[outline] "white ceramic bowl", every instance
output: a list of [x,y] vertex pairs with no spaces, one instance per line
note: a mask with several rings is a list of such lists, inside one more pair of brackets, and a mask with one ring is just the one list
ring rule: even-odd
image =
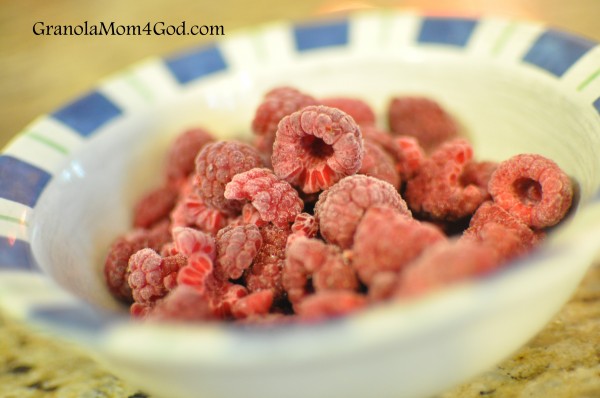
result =
[[[562,306],[578,284],[600,245],[600,161],[596,152],[600,146],[600,48],[593,42],[536,24],[492,18],[449,18],[388,11],[369,11],[335,19],[298,24],[276,23],[230,36],[226,40],[165,59],[151,59],[101,83],[98,88],[52,114],[39,118],[6,147],[0,158],[0,303],[4,311],[88,348],[117,375],[154,394],[169,397],[420,397],[437,393],[497,363],[531,338]],[[433,96],[458,118],[470,135],[478,158],[500,160],[521,152],[537,152],[554,159],[579,185],[579,200],[571,217],[553,231],[543,248],[527,258],[481,280],[452,286],[413,302],[382,305],[348,318],[313,326],[287,326],[269,330],[247,330],[225,325],[143,325],[131,322],[105,291],[100,267],[111,239],[128,229],[132,206],[141,193],[155,185],[167,143],[185,126],[198,123],[225,137],[248,135],[253,112],[265,91],[281,83],[296,86],[314,95],[343,94],[365,97],[382,116],[388,97],[402,92]]]

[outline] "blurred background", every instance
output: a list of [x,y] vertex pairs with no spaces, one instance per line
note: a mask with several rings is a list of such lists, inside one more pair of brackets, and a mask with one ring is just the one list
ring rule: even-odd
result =
[[147,57],[164,55],[215,39],[207,36],[38,36],[33,33],[33,23],[41,21],[48,25],[82,24],[85,20],[90,23],[141,24],[159,22],[178,25],[184,20],[187,24],[223,25],[226,36],[238,29],[277,19],[301,20],[313,16],[353,9],[380,7],[420,9],[433,13],[478,15],[489,14],[520,19],[540,21],[600,41],[600,0],[374,0],[370,1],[320,0],[287,1],[279,0],[238,0],[100,1],[60,0],[47,1],[25,0],[0,0],[0,148],[38,115],[53,111],[68,101],[92,88],[103,78]]

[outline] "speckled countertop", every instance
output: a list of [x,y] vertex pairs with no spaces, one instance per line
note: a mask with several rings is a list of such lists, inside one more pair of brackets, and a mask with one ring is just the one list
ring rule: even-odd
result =
[[[543,330],[525,346],[508,359],[475,378],[440,395],[436,398],[504,397],[553,398],[600,398],[600,266],[594,266],[588,273],[573,297]],[[65,397],[92,398],[139,398],[151,396],[125,382],[98,365],[84,353],[71,346],[32,333],[29,329],[10,320],[0,314],[0,398],[61,398]]]

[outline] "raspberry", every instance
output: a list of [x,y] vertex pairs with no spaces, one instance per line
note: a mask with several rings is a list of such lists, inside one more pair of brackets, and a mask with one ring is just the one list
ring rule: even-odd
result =
[[478,162],[472,161],[466,164],[460,177],[462,186],[471,184],[475,185],[487,191],[490,178],[497,167],[499,163],[488,161]]
[[186,263],[185,257],[181,255],[175,256],[171,258],[163,258],[152,249],[146,248],[138,251],[131,256],[128,263],[129,271],[128,282],[132,290],[133,299],[138,303],[143,304],[148,304],[155,301],[163,296],[176,285],[175,281],[177,273]]
[[104,276],[109,290],[114,297],[125,302],[129,302],[133,301],[131,289],[128,283],[129,272],[128,267],[129,258],[137,251],[144,248],[150,248],[156,251],[160,251],[163,245],[169,242],[171,238],[168,221],[161,221],[150,229],[144,229],[138,228],[127,234],[116,238],[110,247],[104,265]]
[[374,274],[369,285],[368,294],[368,298],[370,302],[380,302],[391,298],[394,294],[399,278],[400,274],[396,272],[384,272],[386,271]]
[[261,219],[260,214],[256,208],[250,203],[246,203],[242,208],[241,223],[244,224],[253,224],[259,227],[268,224],[268,222]]
[[388,206],[403,214],[410,216],[411,214],[401,196],[391,184],[375,178],[362,175],[354,175],[343,179],[321,194],[315,208],[315,216],[319,223],[321,234],[326,241],[339,245],[343,250],[352,247],[354,232],[365,211],[370,207],[379,205]]
[[211,276],[214,267],[213,260],[206,254],[199,252],[188,257],[186,266],[182,267],[177,275],[176,281],[177,285],[184,285],[196,289],[201,294],[205,294],[207,287],[207,279]]
[[226,225],[228,220],[227,215],[213,208],[207,206],[196,192],[193,186],[193,180],[191,177],[186,184],[182,186],[180,193],[180,197],[174,209],[170,214],[172,228],[179,227],[195,227],[204,232],[215,234]]
[[477,229],[477,232],[472,232],[466,233],[461,236],[460,240],[469,240],[478,244],[487,246],[495,252],[499,263],[502,263],[515,258],[528,252],[531,247],[523,241],[516,230],[495,222],[488,222]]
[[362,135],[365,141],[369,141],[374,143],[378,145],[387,152],[387,153],[395,158],[396,156],[396,148],[394,142],[394,136],[387,131],[379,128],[375,125],[361,125],[360,127]]
[[235,279],[240,278],[245,270],[250,266],[262,244],[262,237],[259,228],[253,224],[246,224],[239,226],[228,226],[219,231],[216,238],[217,250],[217,268],[226,278]]
[[294,88],[285,86],[272,89],[266,94],[263,101],[257,108],[252,124],[252,130],[255,134],[265,136],[274,136],[277,130],[278,124],[282,118],[307,106],[317,104],[317,100],[310,96],[301,92]]
[[315,236],[318,231],[318,224],[314,216],[308,213],[300,213],[296,216],[291,228],[292,233],[297,233],[301,234],[306,237],[311,238]]
[[284,263],[286,242],[291,230],[277,227],[271,224],[269,224],[259,228],[263,239],[263,243],[254,260],[253,264],[246,272],[244,277],[247,288],[251,292],[262,290],[272,290],[274,294],[274,301],[283,296],[284,292],[281,281],[281,275]]
[[571,206],[573,195],[573,189],[570,179],[559,167],[556,163],[540,155],[532,154],[520,154],[500,163],[489,182],[489,191],[495,203],[526,224],[534,228],[543,228],[555,225],[564,217]]
[[308,296],[297,305],[297,313],[302,319],[310,321],[317,321],[334,317],[338,317],[346,315],[365,307],[367,303],[366,297],[355,292],[342,290],[327,290]]
[[365,152],[362,163],[358,173],[380,179],[393,185],[397,190],[400,185],[400,179],[395,167],[394,161],[391,156],[386,153],[381,147],[374,143],[365,140],[364,145]]
[[184,285],[180,285],[167,295],[164,299],[159,301],[156,305],[147,311],[146,319],[153,321],[178,321],[183,322],[212,320],[216,318],[205,296],[193,288]]
[[273,303],[273,292],[270,290],[261,290],[263,291],[258,291],[241,298],[234,303],[231,310],[233,317],[240,319],[255,316],[267,315]]
[[133,226],[141,228],[149,228],[157,222],[169,218],[169,214],[177,202],[178,194],[178,190],[169,186],[165,186],[152,190],[141,198],[134,207]]
[[394,295],[398,297],[410,297],[425,293],[439,287],[483,275],[492,271],[498,267],[498,263],[495,253],[488,248],[468,241],[461,240],[457,241],[442,241],[429,248],[402,272]]
[[486,199],[487,191],[473,184],[463,185],[461,181],[461,175],[465,166],[471,159],[473,154],[471,145],[465,139],[455,139],[441,145],[423,164],[418,174],[412,179],[408,181],[405,193],[405,198],[411,210],[435,220],[444,220],[453,221],[471,215],[482,202]]
[[234,215],[241,210],[242,203],[235,200],[228,200],[223,196],[226,184],[232,180],[233,176],[256,167],[263,167],[263,163],[257,150],[250,145],[235,141],[221,141],[205,145],[196,158],[195,185],[199,196],[206,205],[227,214]]
[[458,125],[454,120],[438,103],[431,99],[423,97],[404,96],[406,97],[393,97],[388,108],[388,120],[391,131],[396,134],[407,135],[415,137],[426,152],[429,152],[442,143],[457,136],[458,134]]
[[300,187],[303,192],[308,193],[316,192],[327,188],[345,176],[351,175],[357,172],[361,165],[363,154],[363,143],[359,127],[350,116],[337,109],[324,106],[309,106],[283,118],[279,125],[273,149],[272,164],[276,175],[294,185]]
[[353,257],[353,266],[362,281],[369,286],[376,274],[384,272],[399,272],[430,246],[440,241],[446,240],[445,235],[436,227],[428,223],[418,221],[392,209],[384,207],[371,207],[365,213],[357,228],[354,236]]
[[396,169],[399,174],[402,181],[407,181],[413,178],[418,172],[425,160],[425,155],[423,150],[416,139],[414,137],[406,136],[399,136],[394,138],[393,143],[396,155]]
[[187,130],[175,138],[167,154],[165,172],[167,182],[171,185],[177,186],[185,182],[188,177],[194,170],[194,164],[195,158],[203,146],[216,140],[211,133],[202,128],[196,127]]
[[235,175],[232,179],[226,186],[224,194],[225,198],[232,200],[250,200],[253,206],[257,209],[262,220],[270,222],[282,228],[286,227],[289,223],[293,222],[297,214],[301,212],[304,205],[297,192],[288,182],[279,180],[271,170],[264,168],[257,168]]
[[212,310],[215,316],[220,319],[230,319],[233,315],[233,311],[238,301],[248,296],[248,290],[244,286],[221,280],[213,277],[209,277],[207,283],[209,306]]
[[[462,238],[471,239],[494,246],[502,255],[502,257],[507,259],[524,253],[540,243],[544,236],[542,232],[533,232],[528,226],[499,206],[489,201],[482,204],[474,214],[470,221],[469,228],[464,231]],[[506,239],[496,239],[500,234],[497,227],[483,231],[487,225],[492,223],[499,225],[506,229]],[[512,243],[511,232],[517,237],[518,244]]]
[[188,257],[192,256],[194,254],[201,253],[207,255],[209,259],[214,260],[216,256],[216,246],[214,238],[210,235],[194,229],[192,228],[173,228],[173,240],[178,251],[180,253]]
[[366,102],[358,98],[340,97],[331,97],[327,98],[319,99],[320,104],[326,106],[333,108],[336,108],[346,113],[353,118],[356,123],[360,125],[366,125],[375,124],[376,118],[374,111],[371,108]]
[[330,290],[356,290],[358,286],[358,281],[350,265],[345,261],[339,248],[335,246],[326,244],[319,240],[299,237],[292,242],[287,250],[282,279],[283,286],[287,292],[289,301],[295,305],[311,292],[308,286],[310,281],[315,291]]

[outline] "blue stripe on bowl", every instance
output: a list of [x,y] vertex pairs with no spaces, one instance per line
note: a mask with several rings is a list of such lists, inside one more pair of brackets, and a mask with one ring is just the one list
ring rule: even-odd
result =
[[49,173],[39,168],[28,163],[8,155],[0,155],[0,197],[32,207],[36,204],[38,198],[51,177]]
[[78,99],[52,114],[53,117],[74,130],[82,136],[88,136],[106,123],[118,116],[122,113],[121,109],[99,92],[95,91]]
[[118,316],[109,314],[97,309],[94,309],[85,304],[79,305],[53,304],[49,304],[45,306],[38,304],[30,309],[29,317],[47,324],[51,324],[61,329],[72,330],[78,330],[86,332],[98,333],[115,322],[120,319]]
[[464,47],[467,43],[472,33],[478,22],[474,19],[466,18],[427,17],[423,19],[417,41],[421,43],[429,43]]
[[600,97],[598,97],[593,103],[593,105],[598,112],[600,113]]
[[592,48],[597,44],[594,42],[565,32],[549,29],[541,35],[532,46],[523,59],[526,62],[538,66],[559,77],[563,75],[573,64]]
[[311,24],[295,25],[293,29],[296,47],[297,51],[304,51],[326,47],[347,45],[349,40],[349,24],[347,20],[342,20],[338,21],[332,21],[315,24]]
[[182,54],[165,60],[166,65],[171,72],[180,84],[186,84],[200,78],[217,72],[226,70],[227,66],[226,62],[219,48],[215,45],[210,45],[189,53]]
[[0,237],[0,270],[17,270],[40,271],[31,256],[30,247],[30,243],[17,239],[13,239],[5,237]]

